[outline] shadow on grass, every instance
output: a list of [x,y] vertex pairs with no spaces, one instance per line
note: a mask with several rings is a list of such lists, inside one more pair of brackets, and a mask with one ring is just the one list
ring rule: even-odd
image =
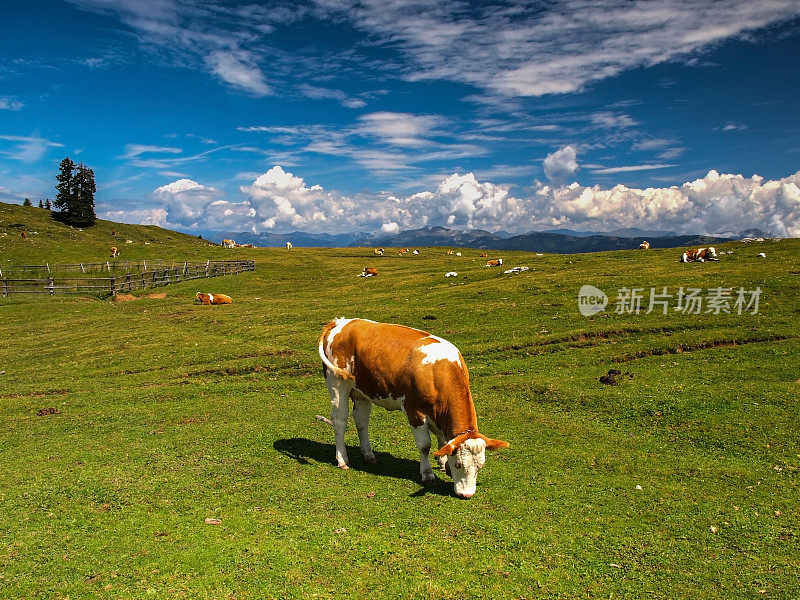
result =
[[[364,461],[358,446],[347,446],[349,465],[351,469],[379,476],[406,479],[420,485],[419,490],[410,495],[414,497],[420,497],[429,493],[456,498],[453,487],[452,481],[441,472],[437,472],[437,482],[430,486],[422,486],[420,482],[419,462],[403,458],[398,458],[388,453],[382,452],[374,452],[378,464],[369,464]],[[274,441],[273,448],[278,452],[304,465],[314,462],[328,464],[335,469],[334,462],[335,448],[334,444],[326,444],[304,438],[291,438]]]

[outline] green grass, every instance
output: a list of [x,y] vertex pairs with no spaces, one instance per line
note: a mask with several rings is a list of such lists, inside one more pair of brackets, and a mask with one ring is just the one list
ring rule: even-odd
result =
[[[567,256],[501,252],[508,266],[526,264],[533,270],[513,277],[485,268],[475,249],[458,258],[431,247],[418,256],[371,256],[371,249],[236,249],[237,256],[256,259],[257,272],[165,287],[168,296],[121,303],[65,296],[0,299],[0,547],[0,597],[7,598],[599,598],[799,598],[800,557],[799,441],[800,240],[723,245],[735,252],[714,263],[679,265],[676,250],[637,251]],[[424,328],[457,344],[469,365],[481,432],[509,441],[512,447],[489,455],[473,500],[458,500],[445,474],[433,489],[420,486],[416,447],[402,415],[374,408],[371,431],[379,465],[363,463],[352,422],[347,437],[352,469],[344,473],[334,466],[333,431],[312,418],[330,409],[315,346],[323,323],[337,316],[359,316]],[[613,299],[619,287],[742,287],[763,289],[759,315],[617,315],[611,309],[589,320],[578,313],[576,298],[582,284],[596,284]],[[79,245],[57,240],[20,250],[16,239],[0,236],[3,261],[90,260],[101,240]],[[231,255],[170,231],[175,243],[135,247],[141,258]],[[198,289],[230,294],[235,304],[210,308],[191,303]],[[604,386],[597,379],[612,367],[634,374],[617,386]],[[364,266],[377,266],[378,278],[356,278]],[[35,416],[49,406],[61,414]]]

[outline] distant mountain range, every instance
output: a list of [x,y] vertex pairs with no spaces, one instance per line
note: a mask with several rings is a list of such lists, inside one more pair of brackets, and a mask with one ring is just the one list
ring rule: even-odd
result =
[[[616,230],[608,233],[585,232],[563,229],[528,233],[521,235],[499,234],[481,230],[461,230],[435,226],[402,231],[394,235],[380,233],[370,234],[356,232],[341,234],[316,234],[297,231],[283,234],[267,233],[256,234],[244,232],[209,232],[208,239],[234,238],[237,243],[247,243],[262,247],[281,247],[289,240],[295,247],[416,247],[437,246],[466,247],[491,250],[517,250],[566,254],[639,248],[640,243],[647,238],[652,248],[666,248],[686,246],[700,246],[724,242],[735,238],[699,235],[678,235],[670,231],[657,231],[632,228]],[[763,232],[749,230],[741,235],[763,236]]]

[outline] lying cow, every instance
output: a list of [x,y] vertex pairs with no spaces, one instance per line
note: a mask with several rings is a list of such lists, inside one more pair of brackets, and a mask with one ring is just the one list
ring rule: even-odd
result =
[[112,246],[110,249],[111,255],[111,257],[117,257],[121,254],[120,253],[117,247]]
[[359,273],[359,277],[368,277],[377,276],[378,272],[376,268],[366,267],[360,275]]
[[683,253],[681,256],[680,262],[684,263],[691,262],[701,262],[718,260],[716,251],[714,247],[709,247],[707,248],[692,249]]
[[212,305],[231,304],[233,299],[228,296],[223,294],[213,294],[198,292],[196,295],[196,300],[200,302],[200,304],[205,305]]
[[327,323],[321,334],[318,349],[331,399],[331,420],[334,427],[337,465],[343,469],[348,469],[348,458],[344,440],[349,411],[349,398],[354,402],[353,414],[364,459],[371,464],[376,462],[369,438],[368,426],[372,402],[389,410],[402,410],[407,418],[420,454],[420,471],[423,483],[428,484],[436,481],[428,456],[431,444],[430,432],[437,436],[439,448],[435,455],[444,469],[446,464],[453,477],[456,494],[463,498],[472,498],[476,489],[476,478],[485,461],[485,450],[506,447],[508,443],[478,434],[477,417],[469,385],[469,376],[463,357],[454,345],[426,332],[399,325],[379,323],[363,319],[340,319]]
[[384,250],[383,248],[373,249],[373,254],[380,256],[381,256],[384,254]]
[[503,258],[498,258],[500,259],[496,259],[490,260],[486,262],[485,267],[495,267],[502,266],[503,264]]
[[648,241],[644,241],[640,244],[639,249],[642,250],[648,250],[650,249],[650,245]]

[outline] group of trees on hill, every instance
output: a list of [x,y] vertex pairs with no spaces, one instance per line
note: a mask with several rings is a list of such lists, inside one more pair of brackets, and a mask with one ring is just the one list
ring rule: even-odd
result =
[[93,225],[96,220],[94,208],[94,195],[96,191],[96,187],[93,170],[82,163],[76,164],[67,156],[61,162],[59,166],[59,172],[56,176],[57,182],[57,194],[52,206],[54,210],[52,214],[53,218],[72,226],[84,227]]
[[[57,191],[56,199],[52,202],[48,197],[44,202],[39,200],[38,207],[51,211],[52,218],[72,226],[87,227],[95,224],[96,220],[94,195],[96,191],[96,187],[93,170],[82,163],[76,164],[67,156],[61,161],[56,179],[58,183],[55,187]],[[23,207],[33,207],[30,199],[26,197],[23,203]]]

